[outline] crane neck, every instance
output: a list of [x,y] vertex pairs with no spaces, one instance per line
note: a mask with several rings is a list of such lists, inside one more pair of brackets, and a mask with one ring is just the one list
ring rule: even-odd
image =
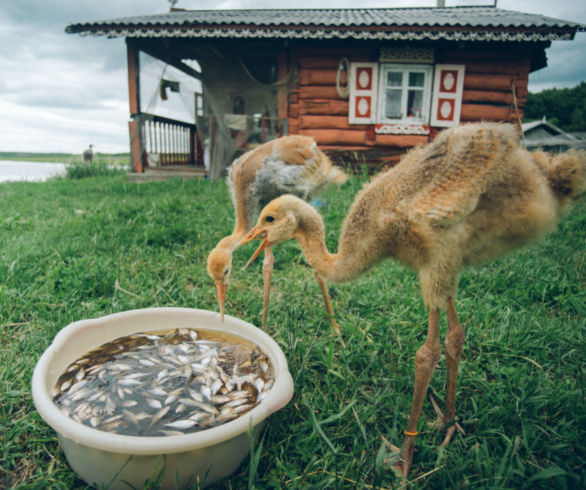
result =
[[[343,282],[353,280],[372,264],[368,256],[362,253],[364,249],[359,246],[353,247],[341,246],[337,253],[330,253],[327,248],[325,240],[325,227],[319,214],[312,208],[308,207],[308,212],[298,216],[299,226],[294,238],[299,242],[308,263],[319,275],[333,282]],[[344,232],[339,242],[344,243]]]
[[243,228],[236,228],[231,234],[221,239],[217,244],[215,248],[218,249],[222,249],[232,254],[238,247],[240,240],[246,235],[247,231]]

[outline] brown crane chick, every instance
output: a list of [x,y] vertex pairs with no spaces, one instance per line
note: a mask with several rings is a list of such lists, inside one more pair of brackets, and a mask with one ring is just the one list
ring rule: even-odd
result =
[[[232,254],[239,246],[241,240],[251,228],[263,207],[272,200],[283,194],[291,194],[306,200],[313,198],[329,183],[342,184],[348,179],[345,173],[332,165],[328,157],[319,150],[313,138],[304,136],[286,136],[266,143],[246,153],[233,162],[229,170],[228,182],[236,213],[233,232],[219,241],[208,257],[207,268],[209,274],[216,284],[220,311],[223,319],[225,297],[232,267]],[[264,327],[267,321],[270,287],[274,258],[271,250],[267,247],[263,264],[264,289],[262,323]],[[335,329],[339,332],[330,304],[326,283],[320,276],[315,275],[323,295],[327,312]]]
[[511,125],[480,123],[452,128],[441,133],[431,144],[411,150],[398,165],[375,178],[359,192],[344,221],[337,253],[329,253],[326,247],[323,221],[313,208],[293,196],[282,196],[267,205],[260,214],[257,226],[250,231],[243,243],[258,237],[265,237],[255,256],[265,247],[293,238],[300,243],[307,261],[317,274],[335,282],[352,280],[386,257],[394,257],[418,273],[423,300],[428,312],[427,339],[415,355],[415,383],[412,405],[396,470],[406,476],[411,466],[418,421],[427,388],[441,353],[439,326],[440,310],[446,310],[448,329],[445,339],[445,356],[447,364],[447,389],[444,412],[439,414],[439,425],[447,429],[444,445],[450,442],[454,432],[455,400],[458,365],[465,336],[456,311],[455,302],[459,270],[464,266],[485,262],[537,239],[552,231],[570,199],[577,198],[584,189],[586,154],[570,152],[553,157],[543,152],[530,153],[519,145],[515,128]]

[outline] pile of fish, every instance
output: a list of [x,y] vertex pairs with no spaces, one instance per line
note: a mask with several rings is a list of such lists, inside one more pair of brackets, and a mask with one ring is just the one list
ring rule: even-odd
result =
[[273,370],[267,357],[258,347],[241,338],[232,335],[188,328],[181,328],[158,332],[140,333],[118,338],[91,351],[69,365],[64,374],[60,376],[53,391],[54,402],[67,416],[81,423],[100,430],[135,436],[164,436],[185,434],[212,427],[234,419],[249,411],[263,399],[274,383]]

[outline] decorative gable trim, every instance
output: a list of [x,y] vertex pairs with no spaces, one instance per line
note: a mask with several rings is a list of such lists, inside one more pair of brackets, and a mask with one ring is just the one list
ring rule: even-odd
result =
[[147,25],[127,26],[107,25],[68,28],[67,32],[88,36],[124,37],[137,38],[212,38],[269,39],[346,39],[369,40],[412,41],[431,40],[493,42],[538,42],[556,40],[573,40],[575,31],[556,30],[550,31],[469,30],[465,31],[451,30],[411,30],[407,31],[387,30],[330,29],[326,28],[313,29],[263,28],[212,28],[199,26],[176,27],[167,25],[157,26]]
[[420,48],[408,46],[403,46],[401,47],[382,47],[380,50],[379,62],[410,63],[427,63],[432,64],[434,60],[434,48]]

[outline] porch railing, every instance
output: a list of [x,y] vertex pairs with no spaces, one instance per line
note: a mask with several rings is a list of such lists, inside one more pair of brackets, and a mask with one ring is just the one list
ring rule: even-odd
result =
[[199,139],[196,125],[156,115],[141,113],[139,119],[139,123],[141,127],[142,145],[146,160],[146,166],[152,167],[178,165],[203,165],[203,153]]
[[190,165],[205,167],[213,175],[220,175],[225,166],[243,153],[277,137],[287,134],[287,119],[273,118],[257,115],[227,115],[222,121],[222,131],[216,116],[199,116],[199,122],[202,126],[148,113],[140,113],[134,115],[129,123],[131,146],[132,166],[135,172],[142,172],[145,168],[149,168]]

